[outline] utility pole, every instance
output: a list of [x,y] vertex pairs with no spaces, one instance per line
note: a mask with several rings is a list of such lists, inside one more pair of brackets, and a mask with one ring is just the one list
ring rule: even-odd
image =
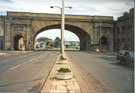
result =
[[62,11],[61,15],[62,13],[61,17],[62,15],[61,26],[61,53],[63,57],[64,55],[64,34],[65,24],[64,20],[65,22],[64,9],[64,0],[62,0],[62,6],[61,13]]
[[4,50],[6,50],[6,33],[7,27],[6,29],[7,26],[6,21],[6,17],[4,20]]
[[67,6],[65,7],[64,2],[64,0],[62,0],[62,7],[56,6],[52,6],[49,8],[54,8],[55,7],[60,9],[61,11],[61,53],[63,57],[64,55],[64,32],[65,26],[65,22],[64,9],[65,8],[73,9],[72,8],[71,6]]
[[100,49],[102,45],[101,38],[101,26],[102,24],[100,19],[100,37],[99,35],[100,39]]

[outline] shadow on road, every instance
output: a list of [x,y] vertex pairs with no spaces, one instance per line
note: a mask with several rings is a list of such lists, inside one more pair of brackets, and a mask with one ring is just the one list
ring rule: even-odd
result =
[[131,71],[132,67],[122,64],[121,64],[118,62],[117,62],[116,58],[112,57],[97,57],[102,59],[105,60],[109,61],[108,62],[108,64],[114,65],[118,67],[113,69],[123,69],[123,71],[126,67],[127,69],[125,70],[130,69]]
[[29,90],[28,89],[28,93],[39,93],[39,89],[41,85],[41,83],[38,83],[38,84],[34,86]]

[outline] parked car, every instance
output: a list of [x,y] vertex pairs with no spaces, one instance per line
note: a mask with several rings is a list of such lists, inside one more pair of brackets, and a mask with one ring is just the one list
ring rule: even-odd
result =
[[118,60],[120,64],[123,64],[128,65],[132,67],[134,66],[134,52],[126,50],[122,50],[118,52],[117,55],[116,59]]

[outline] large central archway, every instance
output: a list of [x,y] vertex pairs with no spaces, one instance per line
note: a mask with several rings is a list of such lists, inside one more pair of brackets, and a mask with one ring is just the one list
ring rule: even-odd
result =
[[[78,27],[66,24],[65,25],[65,30],[67,30],[72,32],[77,35],[80,40],[80,50],[88,50],[90,47],[91,40],[90,36],[87,32],[82,29]],[[55,24],[57,25],[52,25],[42,28],[38,31],[37,30],[37,34],[36,32],[34,38],[40,33],[47,30],[54,29],[61,29],[61,24]]]

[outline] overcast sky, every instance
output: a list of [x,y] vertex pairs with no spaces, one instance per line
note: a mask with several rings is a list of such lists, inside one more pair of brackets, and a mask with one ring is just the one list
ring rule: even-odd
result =
[[[73,8],[72,10],[66,9],[65,8],[65,13],[67,14],[71,14],[88,15],[99,15],[110,16],[114,16],[116,19],[119,16],[121,16],[123,12],[127,11],[134,6],[134,0],[65,0],[65,6],[72,6]],[[0,10],[3,11],[15,11],[30,12],[47,13],[60,13],[60,10],[58,9],[51,9],[50,6],[61,6],[61,1],[63,0],[0,0]]]
[[[113,16],[115,20],[117,17],[122,16],[123,12],[128,11],[132,8],[134,7],[134,0],[65,0],[65,6],[72,6],[73,8],[72,10],[68,9],[65,9],[65,14],[83,15],[94,15],[109,16]],[[61,1],[63,0],[0,0],[0,8],[1,14],[4,14],[5,11],[11,11],[28,12],[45,13],[54,13],[59,14],[60,12],[60,10],[55,8],[56,9],[51,9],[50,6],[60,6],[61,8]]]

